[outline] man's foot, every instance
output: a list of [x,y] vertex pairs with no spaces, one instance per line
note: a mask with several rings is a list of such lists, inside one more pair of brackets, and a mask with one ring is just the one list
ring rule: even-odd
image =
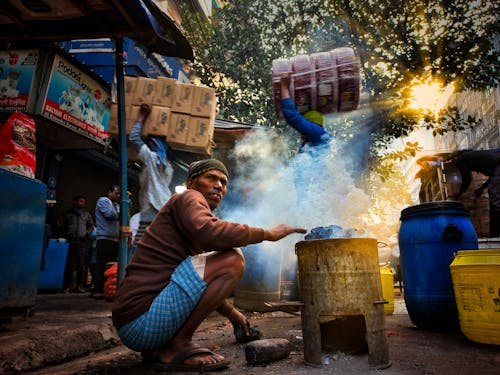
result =
[[191,347],[183,350],[173,357],[174,358],[167,362],[159,361],[154,362],[152,368],[153,371],[161,372],[184,371],[195,371],[199,372],[220,370],[228,367],[229,363],[224,357],[215,353],[207,348],[195,347]]
[[150,364],[156,362],[154,361],[158,361],[159,355],[157,350],[153,349],[154,350],[150,350],[141,352],[142,362],[145,363]]

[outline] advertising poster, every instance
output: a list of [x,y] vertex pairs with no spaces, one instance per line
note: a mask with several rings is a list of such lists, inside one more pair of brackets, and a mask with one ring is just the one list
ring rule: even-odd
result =
[[105,87],[60,56],[56,55],[53,62],[41,113],[42,116],[71,129],[102,144],[109,137],[108,128],[111,97]]
[[0,51],[0,112],[26,111],[36,66],[39,56],[38,50],[26,50],[24,51]]

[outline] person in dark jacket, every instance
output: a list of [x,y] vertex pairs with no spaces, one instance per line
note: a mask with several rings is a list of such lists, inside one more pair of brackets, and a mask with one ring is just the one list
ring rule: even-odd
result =
[[[91,214],[85,209],[86,199],[83,195],[78,195],[73,198],[73,203],[72,208],[67,211],[64,217],[63,224],[63,232],[68,241],[69,246],[64,279],[64,287],[73,292],[81,293],[85,292],[84,288],[85,284],[85,278],[88,265],[87,259],[89,255],[90,241],[91,234],[94,226]],[[76,275],[76,279],[74,285],[72,281],[74,272]]]
[[500,154],[492,151],[484,150],[470,151],[468,150],[459,154],[451,160],[460,172],[462,181],[459,191],[455,196],[451,196],[452,199],[458,199],[463,193],[467,191],[470,186],[472,179],[471,172],[473,171],[488,176],[487,181],[479,188],[474,193],[476,197],[480,197],[484,189],[488,188],[490,223],[489,237],[500,237]]
[[123,343],[131,349],[142,352],[155,360],[152,368],[156,371],[207,371],[227,367],[228,363],[224,357],[194,343],[193,334],[202,322],[215,310],[229,319],[234,328],[237,342],[246,342],[260,338],[260,332],[251,329],[246,317],[227,301],[242,276],[244,268],[244,257],[239,247],[266,241],[277,241],[293,233],[305,233],[306,229],[280,224],[271,229],[259,228],[220,220],[212,212],[220,203],[227,191],[228,172],[223,163],[214,159],[196,161],[190,165],[186,182],[187,191],[173,195],[160,211],[139,242],[135,254],[126,269],[126,275],[118,290],[112,311],[113,322]]

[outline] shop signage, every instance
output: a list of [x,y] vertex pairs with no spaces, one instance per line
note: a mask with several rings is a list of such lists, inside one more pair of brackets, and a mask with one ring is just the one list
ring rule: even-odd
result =
[[[100,39],[83,39],[60,43],[60,46],[80,61],[89,66],[97,73],[101,75],[108,83],[112,84],[113,80],[115,63],[115,45],[113,40],[105,38]],[[173,71],[168,62],[160,55],[156,53],[151,53],[145,48],[139,45],[133,40],[129,38],[124,38],[124,66],[126,75],[139,76],[144,76],[154,78],[161,76],[172,76]]]
[[39,57],[39,52],[36,50],[24,50],[22,51],[0,51],[0,112],[26,111],[34,76],[35,70]]
[[43,93],[42,107],[39,113],[54,122],[62,125],[103,144],[108,137],[109,110],[111,103],[111,97],[105,86],[101,84],[62,57],[56,54],[50,69],[50,75]]

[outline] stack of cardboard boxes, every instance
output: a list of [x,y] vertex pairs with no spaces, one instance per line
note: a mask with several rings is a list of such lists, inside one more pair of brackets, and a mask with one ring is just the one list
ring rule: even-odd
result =
[[[125,93],[126,131],[128,135],[136,119],[141,104],[145,103],[151,105],[151,113],[144,125],[142,131],[143,136],[153,135],[164,136],[170,147],[174,149],[208,155],[212,154],[216,103],[215,90],[209,87],[181,83],[176,80],[164,77],[153,79],[141,77],[127,77],[125,79]],[[117,105],[113,103],[111,113],[108,130],[110,134],[118,134]]]

